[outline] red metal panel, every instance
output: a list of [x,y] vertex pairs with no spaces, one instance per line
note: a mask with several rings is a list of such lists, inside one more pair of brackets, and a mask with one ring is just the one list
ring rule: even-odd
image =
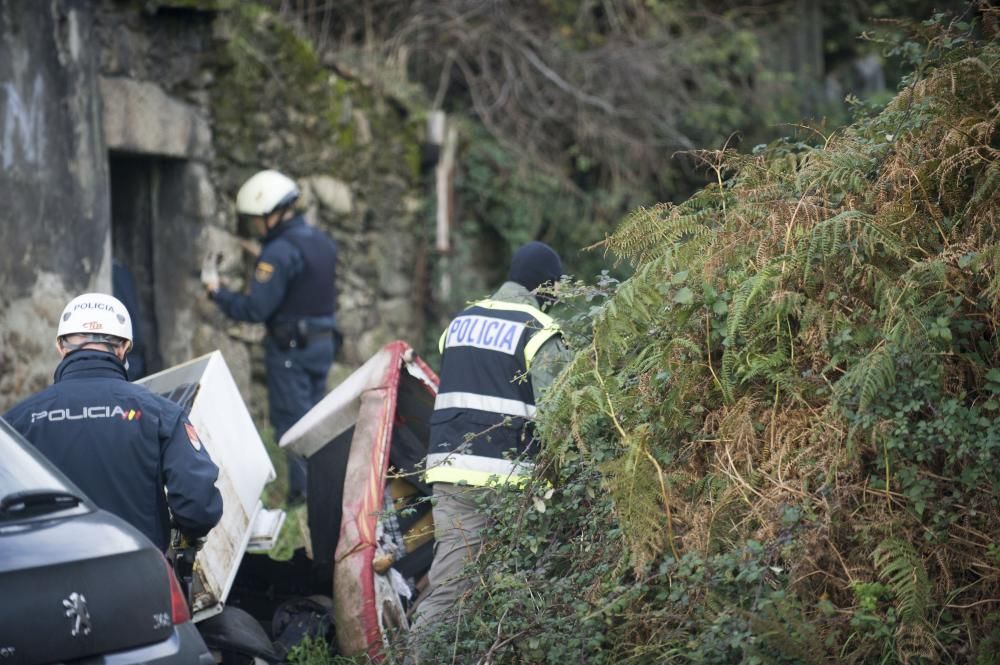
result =
[[352,441],[344,483],[343,518],[334,564],[334,617],[340,652],[351,655],[367,652],[374,662],[382,661],[382,638],[377,614],[372,563],[376,547],[376,522],[383,507],[383,496],[401,373],[407,358],[435,384],[428,391],[436,394],[437,376],[423,360],[413,355],[411,347],[401,340],[386,345],[382,350],[391,354],[384,377],[362,393],[360,408]]

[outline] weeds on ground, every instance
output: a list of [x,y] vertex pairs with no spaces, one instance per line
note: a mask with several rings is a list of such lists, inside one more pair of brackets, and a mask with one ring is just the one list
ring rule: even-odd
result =
[[321,638],[306,637],[302,642],[292,648],[286,658],[287,665],[363,665],[369,661],[364,657],[350,658],[337,655],[331,655],[331,649],[328,643]]

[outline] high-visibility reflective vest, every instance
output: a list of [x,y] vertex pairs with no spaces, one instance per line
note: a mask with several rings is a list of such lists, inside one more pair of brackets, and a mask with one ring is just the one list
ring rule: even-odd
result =
[[442,366],[441,381],[432,417],[426,476],[426,482],[464,483],[479,486],[495,481],[522,483],[531,472],[531,461],[535,452],[531,422],[535,414],[534,392],[528,373],[535,355],[544,343],[560,332],[554,320],[533,306],[484,299],[469,307],[453,320],[441,337]]

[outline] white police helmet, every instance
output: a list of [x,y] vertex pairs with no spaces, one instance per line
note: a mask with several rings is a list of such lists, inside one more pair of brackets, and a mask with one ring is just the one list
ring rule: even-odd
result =
[[133,338],[133,331],[130,316],[124,304],[116,298],[102,293],[88,293],[79,296],[70,301],[64,309],[59,322],[57,333],[57,340],[65,335],[80,334],[88,335],[97,341],[111,341],[103,338],[112,337],[126,340],[131,345]]
[[281,208],[285,208],[293,204],[299,198],[299,190],[296,184],[292,179],[277,171],[271,170],[264,170],[254,175],[244,183],[238,192],[236,201],[238,214],[246,216],[266,216]]

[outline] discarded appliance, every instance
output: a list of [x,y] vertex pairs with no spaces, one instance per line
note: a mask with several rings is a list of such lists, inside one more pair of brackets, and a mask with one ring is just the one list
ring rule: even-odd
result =
[[433,525],[428,501],[431,491],[420,475],[428,444],[430,421],[438,386],[437,374],[403,341],[395,341],[386,345],[313,408],[282,437],[279,445],[308,458],[308,521],[314,564],[333,566],[333,614],[339,653],[350,656],[367,653],[373,661],[381,660],[382,646],[392,631],[407,629],[406,611],[423,585],[433,557]]
[[205,546],[197,553],[190,595],[194,622],[199,622],[221,612],[246,549],[267,549],[273,544],[284,521],[284,511],[265,510],[260,500],[263,487],[276,477],[270,458],[221,353],[216,351],[144,378],[137,382],[183,406],[219,471],[217,485],[223,496],[224,510],[221,522],[209,533]]

